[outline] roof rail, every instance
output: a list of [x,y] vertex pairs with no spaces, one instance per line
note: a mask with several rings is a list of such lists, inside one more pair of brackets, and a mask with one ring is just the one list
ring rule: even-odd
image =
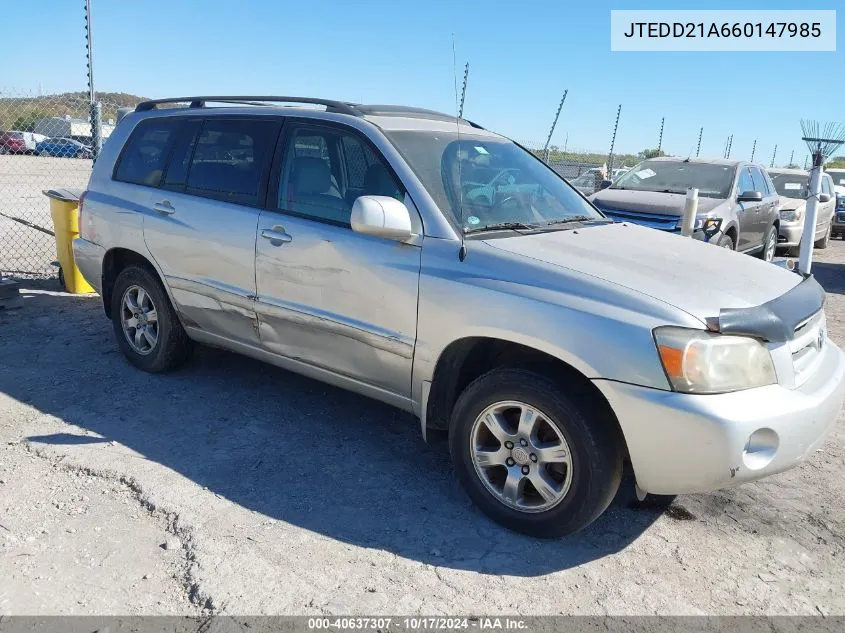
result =
[[264,105],[268,102],[280,102],[324,105],[328,111],[356,116],[362,115],[352,104],[333,100],[290,96],[192,96],[150,100],[139,103],[135,108],[136,112],[155,110],[157,105],[188,102],[190,108],[203,108],[209,102],[256,105]]

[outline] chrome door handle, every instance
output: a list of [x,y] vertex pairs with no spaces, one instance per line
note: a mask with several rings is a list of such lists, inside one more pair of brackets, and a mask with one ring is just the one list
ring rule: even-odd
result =
[[153,210],[161,214],[166,215],[171,215],[175,213],[175,209],[172,205],[168,200],[164,200],[153,205]]
[[270,240],[273,245],[278,246],[282,245],[284,243],[288,243],[292,241],[292,237],[284,231],[283,227],[276,227],[273,229],[263,229],[261,232],[261,236],[266,239]]

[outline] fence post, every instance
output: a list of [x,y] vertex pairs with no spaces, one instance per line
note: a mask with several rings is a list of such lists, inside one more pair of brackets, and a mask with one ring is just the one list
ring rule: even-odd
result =
[[698,188],[688,188],[685,201],[684,209],[684,213],[682,218],[681,235],[685,237],[690,237],[693,231],[695,219],[697,214],[698,200]]

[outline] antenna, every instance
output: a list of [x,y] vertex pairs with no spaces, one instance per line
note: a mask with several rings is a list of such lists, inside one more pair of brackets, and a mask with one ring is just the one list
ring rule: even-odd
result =
[[467,248],[465,242],[465,238],[463,224],[463,195],[462,168],[460,154],[461,149],[460,134],[460,116],[461,106],[459,106],[456,61],[455,36],[453,32],[452,37],[453,72],[456,114],[456,121],[457,146],[456,157],[458,164],[458,180],[459,206],[459,231],[461,243],[459,251],[459,259],[462,263],[467,255]]
[[613,155],[614,151],[615,143],[622,106],[622,104],[619,104],[613,131],[610,149],[608,157],[608,162],[607,173],[609,176],[612,172],[613,164]]
[[698,143],[696,151],[696,157],[698,157],[700,153],[700,150],[703,132],[703,125],[700,129],[698,140]]
[[807,201],[799,254],[799,272],[806,276],[810,275],[812,263],[813,241],[818,213],[818,207],[824,163],[831,154],[845,142],[845,124],[828,122],[821,126],[818,121],[801,119],[801,125],[803,136],[801,140],[805,141],[813,159],[813,165],[810,175],[809,196]]
[[661,120],[658,145],[657,147],[658,155],[659,157],[662,147],[662,143],[663,133],[664,129],[665,117],[662,117]]
[[[458,112],[458,117],[463,119],[463,115],[465,99],[467,86],[469,69],[469,64],[467,61],[465,67],[462,90],[461,92],[460,105]],[[453,57],[453,64],[454,62],[454,55]]]
[[544,162],[548,163],[549,157],[549,145],[561,111],[569,90],[565,89],[563,94],[547,137],[543,152]]
[[770,167],[773,168],[775,163],[775,159],[777,154],[777,143],[774,147],[774,149],[771,161]]

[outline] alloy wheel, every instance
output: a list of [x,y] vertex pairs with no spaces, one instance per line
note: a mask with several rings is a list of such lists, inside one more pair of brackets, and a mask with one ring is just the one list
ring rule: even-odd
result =
[[572,457],[568,444],[561,432],[548,416],[529,404],[517,401],[503,401],[488,406],[476,419],[471,430],[470,441],[471,458],[478,476],[487,490],[499,501],[508,507],[522,512],[533,513],[546,511],[560,503],[566,496],[571,486],[573,470]]
[[127,288],[123,295],[121,302],[121,322],[124,335],[131,348],[136,352],[142,355],[150,354],[155,348],[159,337],[159,328],[157,311],[150,295],[141,286],[133,285]]

